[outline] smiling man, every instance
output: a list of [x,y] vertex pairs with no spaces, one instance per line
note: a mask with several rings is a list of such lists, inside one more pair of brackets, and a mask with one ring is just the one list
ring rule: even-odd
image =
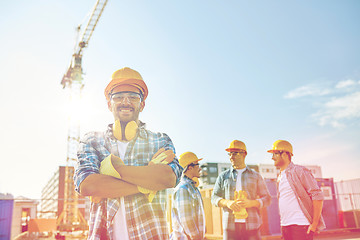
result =
[[293,151],[292,145],[287,140],[278,140],[273,143],[273,147],[268,152],[272,153],[272,158],[276,167],[280,169],[280,173],[277,181],[280,217],[280,220],[283,238],[286,240],[312,240],[314,233],[325,228],[325,225],[321,215],[323,204],[324,196],[318,185],[316,180],[308,169],[302,166],[294,164],[292,161]]
[[[228,153],[232,166],[231,168],[220,173],[216,181],[213,191],[211,200],[214,205],[223,208],[223,240],[230,240],[238,239],[245,240],[260,240],[261,238],[259,229],[262,223],[259,209],[268,206],[271,201],[271,197],[264,181],[260,174],[249,168],[245,163],[245,158],[247,154],[247,150],[245,144],[241,141],[235,140],[230,143],[229,148],[225,149]],[[240,195],[247,197],[239,199],[235,193],[235,191],[238,193],[243,193]],[[237,213],[245,212],[244,209],[246,209],[246,213],[238,217]]]
[[146,129],[144,124],[139,119],[139,114],[143,111],[148,93],[147,87],[140,74],[134,70],[126,67],[114,72],[110,82],[105,89],[105,95],[108,105],[108,109],[113,113],[114,123],[109,125],[105,132],[90,132],[81,140],[78,153],[78,163],[74,174],[75,188],[82,195],[91,197],[92,201],[89,225],[89,239],[119,239],[123,240],[144,239],[169,239],[169,234],[166,219],[166,196],[165,189],[175,187],[183,171],[175,155],[175,149],[170,138],[165,133],[155,133]]

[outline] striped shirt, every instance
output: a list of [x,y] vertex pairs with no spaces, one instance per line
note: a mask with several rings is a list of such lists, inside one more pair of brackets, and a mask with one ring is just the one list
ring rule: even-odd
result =
[[195,187],[195,182],[188,177],[183,175],[179,184],[175,189],[173,196],[172,213],[172,223],[173,231],[171,237],[172,240],[194,239],[199,240],[205,238],[205,233],[204,208],[202,198],[200,193],[197,187]]
[[[169,232],[166,220],[166,190],[158,191],[151,204],[145,195],[140,193],[124,197],[127,225],[130,240],[169,239]],[[112,132],[112,124],[110,124],[106,132],[91,132],[85,135],[79,146],[78,156],[78,160],[74,175],[75,188],[79,193],[79,187],[82,181],[88,176],[92,174],[98,174],[101,162],[110,154],[119,156],[117,144]],[[123,160],[126,165],[133,166],[145,166],[150,162],[153,155],[161,148],[170,149],[175,153],[175,149],[171,140],[166,134],[160,133],[154,133],[145,129],[145,124],[141,123],[138,129],[136,137],[130,141]],[[99,203],[91,203],[89,226],[89,239],[93,240],[98,239],[112,239],[113,231],[113,219],[119,208],[119,199],[109,199],[104,199]],[[183,169],[179,164],[176,156],[173,161],[169,164],[176,176],[176,183],[178,183]]]
[[[296,165],[292,162],[290,162],[289,166],[285,169],[286,177],[294,193],[302,211],[310,223],[312,223],[313,215],[313,200],[324,200],[324,196],[323,193],[319,187],[316,180],[311,173],[307,168],[299,165]],[[321,230],[325,228],[325,224],[323,218],[321,217],[318,224],[317,229]],[[281,193],[278,190],[278,199]]]
[[[253,200],[258,200],[260,203],[260,207],[265,207],[269,205],[271,201],[271,197],[267,188],[266,184],[261,175],[257,172],[251,169],[247,166],[241,177],[242,189],[247,192],[248,199]],[[237,171],[232,166],[231,168],[222,172],[218,177],[215,184],[213,191],[211,200],[214,205],[219,206],[218,204],[221,199],[227,199],[234,200],[234,192],[236,188]],[[260,215],[259,209],[255,207],[251,208],[247,208],[248,216],[246,219],[246,230],[254,230],[259,229],[262,223]],[[230,209],[226,207],[223,208],[223,227],[224,231],[226,230],[235,231],[235,220],[234,215]]]

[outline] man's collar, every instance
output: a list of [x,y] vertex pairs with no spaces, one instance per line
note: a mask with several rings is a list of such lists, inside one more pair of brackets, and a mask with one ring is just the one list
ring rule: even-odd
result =
[[183,174],[182,178],[186,181],[191,182],[189,183],[195,184],[195,181],[194,181],[184,174]]
[[[233,172],[239,169],[232,168],[234,167],[232,166],[231,166],[230,168],[231,172]],[[250,169],[246,164],[245,171],[247,170],[251,170]]]
[[290,169],[294,168],[295,164],[292,162],[291,161],[285,170],[286,171]]

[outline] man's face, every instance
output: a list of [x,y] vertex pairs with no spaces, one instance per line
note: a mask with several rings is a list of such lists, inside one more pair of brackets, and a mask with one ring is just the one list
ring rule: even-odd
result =
[[283,167],[286,163],[286,162],[283,157],[283,154],[287,154],[284,152],[279,151],[277,152],[273,152],[272,158],[274,162],[274,165],[278,168],[279,168]]
[[195,164],[191,164],[189,167],[189,171],[190,170],[193,177],[195,177],[199,178],[200,176],[201,169],[199,165],[199,163],[193,163]]
[[129,123],[127,122],[133,121],[137,121],[139,117],[139,114],[143,109],[145,105],[144,101],[141,101],[140,94],[133,92],[118,92],[111,95],[110,100],[108,103],[109,110],[112,112],[115,120],[120,120],[120,122]]
[[228,155],[230,156],[230,160],[232,164],[233,168],[238,169],[239,167],[243,167],[245,166],[245,162],[246,152],[241,150],[237,151],[229,152]]

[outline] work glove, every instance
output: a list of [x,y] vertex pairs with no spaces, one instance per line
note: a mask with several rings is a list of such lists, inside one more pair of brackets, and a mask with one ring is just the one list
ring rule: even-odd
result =
[[[233,211],[234,217],[237,219],[245,219],[249,216],[248,215],[246,208],[241,208],[240,211]],[[235,191],[234,194],[234,200],[237,201],[243,201],[247,199],[247,192],[245,191],[241,191]]]
[[[100,174],[108,175],[116,178],[121,179],[121,178],[120,174],[116,171],[116,167],[123,165],[125,165],[125,163],[118,157],[114,155],[110,154],[101,162],[101,165],[99,170]],[[90,196],[90,200],[95,203],[98,203],[102,200],[101,199],[100,197],[94,197]]]
[[[175,155],[173,151],[171,150],[165,150],[164,148],[160,148],[153,156],[151,162],[150,160],[149,165],[156,164],[166,164],[170,163],[174,159]],[[148,201],[151,202],[152,202],[153,198],[154,198],[157,191],[150,190],[142,187],[138,186],[138,190],[142,193],[146,195],[147,194]]]
[[149,165],[156,164],[166,164],[170,163],[174,159],[175,155],[173,151],[171,150],[165,150],[164,148],[160,148],[153,156],[152,159],[149,163]]

